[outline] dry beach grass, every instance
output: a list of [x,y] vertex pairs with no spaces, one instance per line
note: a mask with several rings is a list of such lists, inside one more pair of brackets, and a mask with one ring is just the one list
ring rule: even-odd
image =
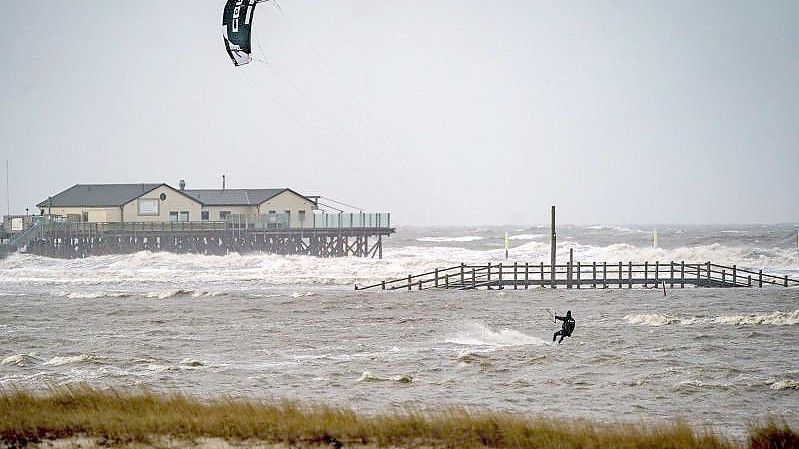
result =
[[[710,431],[698,430],[680,422],[656,426],[637,424],[599,424],[584,420],[549,419],[455,409],[431,413],[407,412],[364,417],[346,409],[293,402],[271,403],[230,398],[221,398],[205,401],[179,394],[165,395],[142,391],[101,390],[80,386],[55,388],[42,394],[13,389],[0,391],[0,438],[5,446],[49,445],[55,447],[196,447],[201,448],[254,447],[356,447],[541,448],[686,448],[737,448],[742,446]],[[773,422],[752,428],[747,446],[755,448],[797,447],[797,435],[789,426]]]

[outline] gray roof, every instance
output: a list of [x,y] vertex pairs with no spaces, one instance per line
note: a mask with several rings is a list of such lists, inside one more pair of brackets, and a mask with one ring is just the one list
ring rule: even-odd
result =
[[57,207],[81,207],[85,206],[102,207],[114,207],[121,206],[158,187],[165,184],[161,183],[159,184],[98,184],[84,185],[78,184],[52,197],[41,202],[36,206],[41,208],[50,206]]
[[290,189],[284,188],[279,189],[187,189],[182,191],[205,205],[214,206],[237,206],[258,205],[271,198],[281,193]]

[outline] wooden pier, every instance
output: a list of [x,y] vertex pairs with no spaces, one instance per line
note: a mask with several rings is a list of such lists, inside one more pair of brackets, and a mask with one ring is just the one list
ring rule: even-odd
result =
[[648,288],[659,288],[712,287],[717,288],[740,287],[761,287],[771,286],[792,287],[799,286],[799,281],[788,277],[765,274],[762,270],[754,271],[731,266],[720,265],[709,262],[700,263],[672,262],[662,263],[658,261],[639,263],[578,262],[561,265],[549,265],[542,263],[526,263],[471,265],[463,264],[424,273],[364,286],[355,286],[356,290],[378,289],[385,290],[422,290],[431,288],[468,290],[481,289],[527,289],[534,287],[565,288],[569,289]]
[[371,223],[367,220],[351,226],[323,226],[311,228],[288,228],[257,226],[252,223],[220,222],[108,223],[66,222],[39,223],[16,238],[8,250],[58,258],[80,258],[97,255],[124,254],[145,251],[222,255],[232,253],[262,253],[310,255],[321,257],[333,257],[352,256],[370,258],[382,258],[383,239],[396,231],[386,223]]

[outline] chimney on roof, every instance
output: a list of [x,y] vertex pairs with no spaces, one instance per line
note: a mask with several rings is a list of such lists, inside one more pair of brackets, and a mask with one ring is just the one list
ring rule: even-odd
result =
[[222,190],[225,190],[225,175],[222,175]]
[[182,180],[182,178],[179,182],[179,189],[184,192],[186,184],[185,180]]

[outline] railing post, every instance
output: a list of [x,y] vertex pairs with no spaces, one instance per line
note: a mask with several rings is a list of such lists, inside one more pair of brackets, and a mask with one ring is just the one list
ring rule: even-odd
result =
[[381,289],[384,290],[386,289],[386,285],[385,281],[382,281],[381,284]]
[[595,290],[597,286],[597,279],[596,262],[592,262],[592,278],[593,282],[592,285]]
[[514,262],[513,276],[514,280],[514,290],[517,290],[518,288],[518,272],[517,274],[518,267],[518,263],[516,262]]
[[681,261],[681,288],[684,288],[685,286],[685,262],[683,261]]
[[737,285],[737,265],[734,264],[732,268],[733,272],[733,283],[736,287]]
[[525,265],[525,290],[529,288],[529,263],[526,262]]
[[748,275],[748,287],[752,287],[752,276],[750,275]]
[[644,264],[644,287],[646,288],[648,285],[647,281],[648,279],[648,262],[647,260]]
[[409,292],[412,288],[412,275],[410,274],[409,273],[407,283],[407,288]]
[[439,287],[439,270],[437,267],[435,270],[435,275],[434,273],[435,278],[434,283],[435,287]]
[[465,281],[464,277],[465,263],[461,263],[460,270],[460,281],[463,286]]
[[472,283],[472,287],[473,289],[476,288],[476,271],[473,267],[472,270],[472,280],[471,278]]
[[761,288],[763,287],[763,273],[762,269],[758,272],[759,283],[758,287]]
[[674,289],[674,261],[671,261],[670,264],[670,280],[671,280],[670,284],[670,288]]
[[498,269],[499,271],[499,288],[500,290],[504,289],[503,278],[503,263],[499,263]]
[[544,286],[544,282],[545,278],[544,273],[544,266],[543,262],[540,262],[540,275],[541,285]]
[[577,289],[580,289],[581,287],[581,263],[579,260],[577,263],[577,270],[576,283]]
[[784,286],[787,287],[789,286],[789,280],[788,275],[785,275],[784,278]]
[[633,276],[632,263],[630,260],[628,263],[628,289],[631,289],[633,284]]
[[449,280],[450,274],[447,274],[445,277],[445,288],[448,289],[449,289]]
[[710,280],[711,278],[711,262],[709,261],[707,262],[706,263],[707,275],[707,279]]
[[659,265],[659,261],[656,261],[655,264],[655,283],[654,287],[657,288],[659,285],[659,271],[660,267]]
[[491,284],[490,286],[491,280],[491,271],[492,267],[490,261],[487,265],[487,272],[488,270],[487,279],[487,288],[490,289],[491,289]]
[[622,278],[623,270],[623,265],[621,261],[620,260],[618,267],[618,275],[619,283],[618,287],[619,289],[623,288]]
[[608,288],[607,279],[607,261],[603,262],[603,289],[607,289]]

